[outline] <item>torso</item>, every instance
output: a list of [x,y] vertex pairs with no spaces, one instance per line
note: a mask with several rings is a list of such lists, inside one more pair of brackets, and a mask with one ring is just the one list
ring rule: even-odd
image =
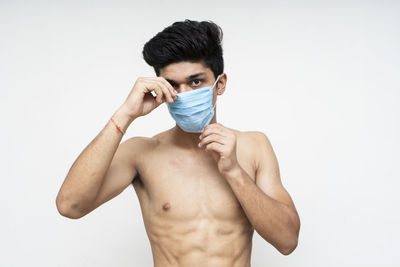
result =
[[[252,238],[254,230],[229,185],[220,174],[217,168],[216,162],[211,155],[203,150],[192,151],[174,146],[169,141],[169,130],[146,140],[146,148],[136,162],[136,166],[139,176],[135,177],[133,184],[139,200],[146,230],[151,245],[155,267],[184,266],[196,267],[203,266],[249,267],[252,245]],[[237,158],[240,165],[254,181],[255,173],[251,151],[244,149],[246,145],[247,133],[237,131]]]

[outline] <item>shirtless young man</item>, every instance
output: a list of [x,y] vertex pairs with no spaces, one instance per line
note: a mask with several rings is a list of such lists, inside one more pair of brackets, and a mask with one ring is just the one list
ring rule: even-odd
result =
[[[131,184],[138,195],[146,231],[150,241],[155,267],[184,266],[212,266],[241,267],[250,266],[253,233],[254,229],[283,255],[289,255],[297,246],[300,226],[300,219],[290,196],[281,183],[277,159],[266,135],[260,132],[242,132],[217,123],[214,106],[217,100],[225,91],[227,76],[223,71],[222,46],[222,30],[212,22],[198,22],[186,20],[169,26],[150,40],[144,47],[143,54],[147,63],[154,67],[157,77],[138,78],[127,98],[98,135],[82,152],[72,166],[57,196],[56,202],[59,213],[67,218],[78,219],[115,197]],[[120,144],[124,132],[138,117],[147,115],[165,101],[177,125],[152,137],[132,137]]]

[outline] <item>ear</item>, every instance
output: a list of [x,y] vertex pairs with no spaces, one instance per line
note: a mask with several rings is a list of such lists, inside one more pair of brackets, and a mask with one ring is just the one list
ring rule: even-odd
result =
[[220,76],[220,77],[215,87],[216,87],[217,96],[218,95],[222,95],[224,92],[226,87],[227,77],[226,73],[222,73]]

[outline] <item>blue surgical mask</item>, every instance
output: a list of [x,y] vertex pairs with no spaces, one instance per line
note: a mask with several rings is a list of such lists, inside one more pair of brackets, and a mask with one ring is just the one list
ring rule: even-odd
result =
[[212,105],[213,95],[213,89],[217,82],[220,76],[219,74],[214,84],[211,86],[201,88],[190,91],[179,93],[173,103],[167,103],[168,109],[171,115],[176,122],[183,131],[193,133],[200,133],[203,128],[208,125],[214,116],[214,109],[215,105]]

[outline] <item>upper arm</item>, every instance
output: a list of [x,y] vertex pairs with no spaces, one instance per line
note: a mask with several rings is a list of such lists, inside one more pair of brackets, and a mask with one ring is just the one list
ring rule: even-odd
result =
[[118,147],[107,171],[102,184],[96,197],[94,202],[88,211],[84,212],[86,214],[92,211],[101,205],[117,196],[122,192],[130,185],[137,174],[136,166],[135,162],[136,158],[139,153],[140,148],[139,144],[142,138],[140,137],[135,137],[127,140],[121,143]]
[[[258,150],[256,164],[256,185],[267,195],[282,204],[290,210],[287,214],[289,216],[293,233],[298,236],[300,229],[300,219],[294,204],[289,194],[283,185],[281,180],[278,162],[275,153],[269,140],[265,134],[260,132],[256,132],[255,135]],[[297,240],[296,245],[297,247]]]
[[284,187],[282,183],[280,175],[279,166],[275,153],[269,140],[265,134],[261,132],[254,132],[254,136],[255,142],[257,148],[256,159],[256,178],[255,176],[256,185],[266,194],[272,198],[278,201],[295,210],[294,204],[289,194]]

